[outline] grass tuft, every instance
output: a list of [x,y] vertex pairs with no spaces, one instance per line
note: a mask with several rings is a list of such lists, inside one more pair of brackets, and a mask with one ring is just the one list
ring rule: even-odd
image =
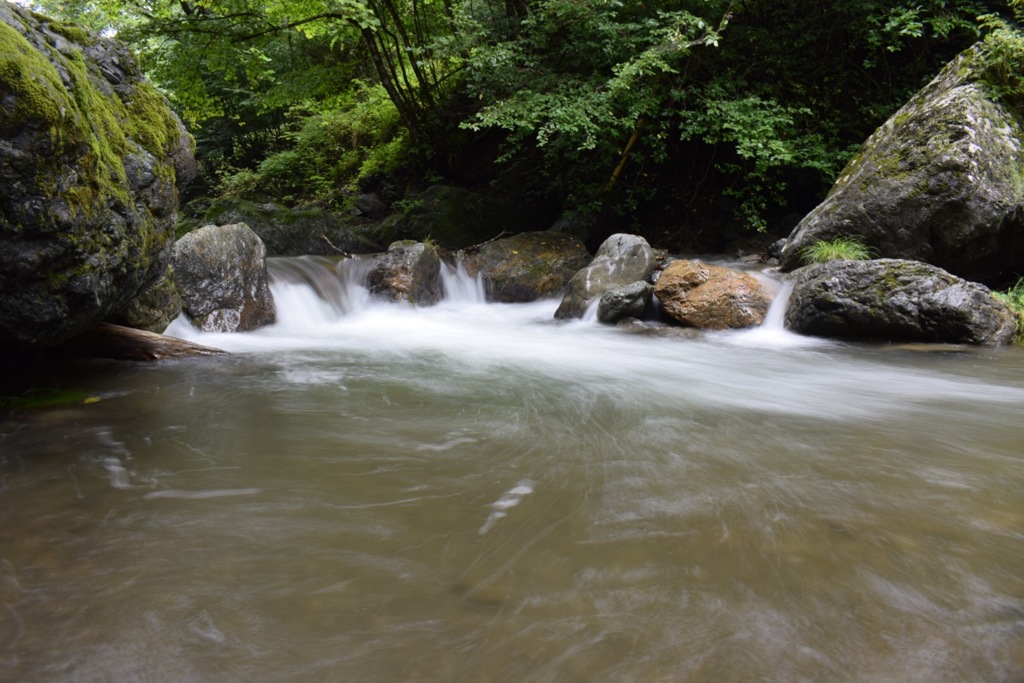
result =
[[1007,305],[1015,317],[1016,330],[1018,339],[1024,338],[1024,277],[1021,277],[1013,286],[1006,290],[998,291],[993,291],[993,296]]
[[867,260],[872,258],[874,254],[872,249],[863,244],[858,238],[850,237],[839,237],[830,241],[819,240],[801,250],[801,257],[805,263],[824,263],[835,260]]

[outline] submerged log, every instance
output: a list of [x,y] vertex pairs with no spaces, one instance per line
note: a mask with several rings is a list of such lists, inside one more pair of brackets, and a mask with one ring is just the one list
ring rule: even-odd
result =
[[145,361],[155,361],[176,358],[219,355],[228,353],[223,350],[194,343],[177,338],[107,323],[101,323],[82,334],[66,341],[54,349],[59,353],[79,357],[106,358],[120,360]]

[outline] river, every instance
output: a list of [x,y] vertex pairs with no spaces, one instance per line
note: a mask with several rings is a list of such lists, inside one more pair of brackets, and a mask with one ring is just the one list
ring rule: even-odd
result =
[[484,304],[477,284],[449,274],[449,299],[430,309],[375,303],[328,259],[287,259],[271,263],[280,323],[252,334],[202,335],[177,322],[171,332],[233,352],[231,356],[142,364],[100,361],[83,364],[66,381],[90,397],[76,405],[21,412],[0,421],[0,681],[275,681],[442,682],[1022,681],[1024,665],[1024,349],[903,346],[841,343],[789,335],[773,323],[760,330],[696,335],[551,320],[558,301],[511,305]]

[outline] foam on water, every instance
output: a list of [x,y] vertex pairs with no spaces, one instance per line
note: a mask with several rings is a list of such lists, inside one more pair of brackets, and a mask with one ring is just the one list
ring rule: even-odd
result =
[[801,335],[788,331],[784,324],[786,312],[794,284],[790,279],[781,283],[762,276],[759,280],[774,291],[773,298],[762,325],[754,328],[717,335],[718,340],[732,345],[780,349],[804,347],[823,347],[833,344],[829,340]]
[[482,304],[486,302],[485,288],[482,278],[478,275],[470,276],[465,269],[464,263],[460,261],[455,267],[446,263],[442,263],[441,274],[442,283],[445,293],[445,301],[452,303],[471,304]]
[[[362,284],[366,264],[357,260],[310,260],[283,259],[271,268],[271,289],[280,314],[277,324],[246,334],[202,334],[179,319],[167,333],[237,353],[345,353],[364,362],[419,363],[427,360],[450,377],[537,376],[565,383],[617,385],[684,404],[725,407],[788,414],[814,414],[823,419],[847,420],[881,415],[893,410],[929,410],[937,401],[972,399],[1001,403],[1024,402],[1024,388],[977,386],[969,379],[885,363],[868,370],[870,362],[843,355],[841,344],[790,333],[781,325],[790,288],[781,284],[765,324],[758,329],[717,333],[681,338],[658,329],[635,333],[587,321],[554,321],[558,300],[544,300],[526,304],[484,304],[481,284],[459,269],[445,270],[446,298],[442,305],[426,307],[371,301]],[[315,382],[303,362],[301,377]],[[881,385],[886,386],[886,401],[878,400]]]

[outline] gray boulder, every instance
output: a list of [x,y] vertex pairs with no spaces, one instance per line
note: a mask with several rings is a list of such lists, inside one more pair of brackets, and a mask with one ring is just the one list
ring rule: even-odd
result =
[[841,174],[827,198],[798,224],[781,253],[781,265],[785,271],[801,266],[801,250],[819,240],[859,236],[878,256],[925,261],[965,278],[1000,287],[1024,271],[1024,149],[1020,119],[1009,107],[990,98],[985,71],[977,46],[960,55],[873,134]]
[[590,302],[613,289],[649,279],[654,270],[656,263],[653,250],[643,237],[619,233],[611,236],[601,245],[590,264],[573,275],[563,299],[555,313],[556,319],[566,319],[582,317]]
[[483,244],[459,254],[467,273],[472,276],[482,275],[489,300],[506,303],[528,302],[560,295],[571,277],[590,262],[591,256],[578,238],[562,233],[544,231],[522,233]]
[[639,281],[629,285],[613,289],[603,294],[598,302],[597,315],[598,321],[604,323],[616,323],[627,318],[643,318],[649,307],[652,299],[653,286],[648,282]]
[[274,323],[276,319],[276,308],[268,286],[265,256],[266,250],[260,238],[246,225],[241,223],[221,226],[206,226],[190,233],[176,242],[174,252],[174,278],[181,296],[183,312],[194,326],[205,332],[234,332],[249,331]]
[[1013,314],[984,285],[966,281],[932,265],[905,260],[881,259],[870,261],[836,261],[808,266],[799,270],[785,316],[785,327],[801,334],[841,338],[863,338],[880,340],[978,344],[1001,344],[1013,342],[1015,335]]
[[407,241],[402,241],[391,244],[386,253],[377,257],[367,276],[367,286],[371,294],[377,298],[395,302],[403,302],[426,306],[438,303],[443,297],[444,292],[440,274],[441,260],[437,248],[432,244]]
[[660,275],[654,287],[654,291],[667,315],[684,326],[712,330],[741,329],[762,325],[772,299],[771,295],[752,275],[725,267],[687,260],[678,260],[670,263]]
[[5,2],[0,4],[0,39],[5,47],[0,62],[0,274],[0,344],[21,347],[50,347],[91,327],[125,305],[164,274],[173,246],[179,188],[195,176],[192,140],[160,94],[144,78],[128,48],[115,41],[46,18]]

